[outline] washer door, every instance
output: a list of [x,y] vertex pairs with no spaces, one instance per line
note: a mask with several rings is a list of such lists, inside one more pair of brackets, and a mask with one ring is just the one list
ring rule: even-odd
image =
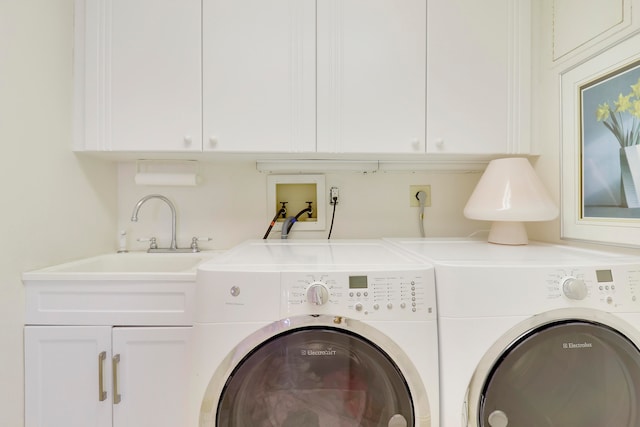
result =
[[388,355],[377,346],[361,336],[339,328],[313,326],[291,330],[270,338],[245,356],[231,373],[221,393],[216,413],[215,427],[341,427],[380,426],[405,427],[414,425],[414,411],[411,394],[403,375]]
[[502,353],[492,366],[481,388],[478,399],[469,401],[478,405],[477,424],[469,424],[489,427],[547,427],[597,426],[640,427],[640,353],[636,345],[625,335],[618,330],[599,322],[581,319],[567,319],[550,322],[530,330],[513,341]]

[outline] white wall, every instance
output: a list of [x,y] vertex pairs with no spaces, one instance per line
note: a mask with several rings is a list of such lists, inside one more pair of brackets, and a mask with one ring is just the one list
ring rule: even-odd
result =
[[[554,66],[552,59],[552,26],[553,0],[533,1],[533,27],[532,45],[533,57],[532,84],[535,89],[532,93],[532,141],[536,142],[540,156],[533,164],[555,203],[560,207],[560,120],[559,69]],[[529,229],[530,238],[545,241],[560,242],[560,218],[552,221],[530,224]]]
[[[275,211],[267,208],[267,175],[257,171],[255,161],[201,163],[203,184],[193,187],[176,187],[140,186],[133,183],[137,165],[133,162],[120,163],[118,169],[118,228],[128,231],[129,249],[144,250],[148,244],[135,241],[141,237],[157,237],[161,246],[167,246],[170,234],[170,210],[163,201],[151,200],[141,207],[137,224],[130,221],[134,206],[142,196],[153,193],[165,195],[175,203],[178,213],[178,246],[187,246],[193,236],[214,238],[212,242],[202,244],[203,248],[226,249],[246,239],[258,239],[262,238]],[[431,184],[432,206],[425,209],[425,233],[429,236],[465,236],[479,229],[488,228],[488,223],[467,220],[462,213],[465,204],[479,178],[479,173],[380,172],[365,174],[351,172],[325,173],[327,193],[330,186],[338,186],[340,197],[336,212],[332,238],[363,238],[419,236],[418,208],[409,206],[409,185]],[[290,238],[327,238],[332,210],[327,201],[326,210],[327,222],[325,231],[299,231],[294,224]],[[279,238],[279,233],[273,232],[269,238]]]
[[114,165],[76,158],[71,152],[73,0],[2,0],[0,4],[0,146],[2,150],[0,161],[0,340],[0,426],[19,427],[23,425],[23,363],[22,338],[24,322],[22,272],[113,249],[115,244],[114,231],[116,227],[116,174]]

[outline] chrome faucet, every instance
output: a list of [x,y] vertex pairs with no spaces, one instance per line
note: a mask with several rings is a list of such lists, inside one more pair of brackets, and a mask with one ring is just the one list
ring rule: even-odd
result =
[[[171,240],[170,247],[164,250],[159,248],[154,250],[153,251],[178,251],[176,240],[176,210],[174,205],[169,199],[162,195],[158,194],[152,194],[145,196],[138,201],[133,211],[131,219],[132,222],[138,222],[138,212],[140,208],[144,203],[150,199],[156,198],[161,200],[167,203],[171,210],[172,220]],[[148,250],[152,251],[152,249]]]

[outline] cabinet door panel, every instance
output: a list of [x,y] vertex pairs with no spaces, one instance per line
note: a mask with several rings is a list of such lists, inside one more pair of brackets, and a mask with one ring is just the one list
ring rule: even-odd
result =
[[480,2],[473,0],[428,0],[427,97],[427,153],[452,153],[475,154],[498,153],[526,153],[529,149],[530,57],[530,0],[488,0]]
[[[25,427],[112,427],[110,386],[111,376],[110,363],[111,327],[85,327],[27,326],[24,333],[25,347]],[[108,393],[99,400],[100,365],[102,365],[103,390]],[[104,361],[99,361],[99,355],[104,351]]]
[[315,0],[203,0],[203,90],[204,150],[229,152],[315,152]]
[[118,384],[113,388],[120,396],[120,401],[113,406],[114,427],[139,427],[143,426],[164,427],[184,427],[186,423],[186,412],[188,389],[189,370],[188,349],[191,332],[191,327],[162,327],[144,328],[113,328],[113,356],[119,358],[119,362],[114,364],[114,382]]
[[426,50],[426,0],[318,0],[318,60],[318,152],[400,153],[424,152],[425,124]]
[[89,150],[140,151],[202,151],[201,120],[201,8],[199,0],[168,1],[146,0],[86,0],[85,63],[85,146]]

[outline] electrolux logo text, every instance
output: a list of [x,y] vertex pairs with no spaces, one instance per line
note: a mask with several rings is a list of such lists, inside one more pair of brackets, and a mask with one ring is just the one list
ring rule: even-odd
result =
[[565,349],[577,349],[592,348],[593,344],[589,342],[577,343],[570,342],[566,342],[562,344],[564,350]]
[[323,350],[305,349],[301,349],[300,354],[303,356],[335,356],[337,353],[337,351],[330,348]]

